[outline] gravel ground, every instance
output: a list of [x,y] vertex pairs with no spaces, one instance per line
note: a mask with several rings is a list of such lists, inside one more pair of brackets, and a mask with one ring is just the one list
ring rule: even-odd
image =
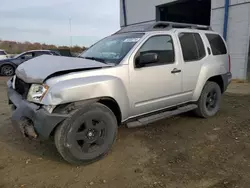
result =
[[13,187],[24,188],[66,188],[68,187],[79,188],[91,187],[96,188],[140,188],[144,187],[189,188],[249,188],[250,181],[250,94],[245,93],[245,95],[225,94],[223,101],[221,110],[217,116],[206,120],[195,117],[190,113],[185,114],[154,123],[147,127],[134,129],[120,128],[117,140],[112,150],[108,156],[102,160],[91,165],[78,167],[69,165],[63,161],[57,153],[53,144],[49,142],[43,143],[36,141],[32,141],[22,138],[21,134],[13,129],[10,122],[10,112],[7,103],[5,83],[2,78],[0,81],[0,188],[9,188]]

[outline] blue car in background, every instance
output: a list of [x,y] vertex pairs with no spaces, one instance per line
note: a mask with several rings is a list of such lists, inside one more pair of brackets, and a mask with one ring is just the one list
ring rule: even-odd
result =
[[15,74],[15,69],[21,64],[26,61],[41,55],[56,55],[56,56],[60,55],[58,52],[50,50],[30,50],[32,51],[27,51],[17,55],[12,58],[4,59],[0,60],[0,74],[3,76],[11,76]]

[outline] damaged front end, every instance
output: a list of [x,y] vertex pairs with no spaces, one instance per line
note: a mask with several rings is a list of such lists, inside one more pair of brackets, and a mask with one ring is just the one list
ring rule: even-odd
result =
[[28,101],[24,98],[24,94],[22,95],[15,90],[13,89],[11,80],[9,80],[7,86],[8,84],[8,94],[9,102],[12,106],[12,112],[11,119],[14,126],[15,127],[21,131],[25,137],[34,138],[38,138],[44,140],[48,139],[53,131],[55,127],[68,117],[70,115],[64,114],[50,113],[40,105]]
[[[33,123],[30,119],[23,117],[25,118],[22,118],[19,122],[17,126],[19,126],[20,129],[22,133],[25,137],[36,139],[38,136],[38,135],[35,130]],[[16,123],[18,122],[13,122],[13,124]]]
[[[76,77],[65,79],[66,78],[73,75],[74,72],[95,70],[98,69],[102,70],[111,66],[91,60],[84,59],[55,57],[43,56],[45,57],[38,57],[24,63],[17,68],[15,76],[7,82],[9,103],[14,106],[11,118],[14,126],[18,128],[25,136],[31,138],[48,139],[53,131],[57,126],[59,124],[72,115],[53,109],[57,109],[58,105],[72,103],[70,102],[85,100],[98,97],[98,95],[104,93],[99,89],[107,88],[106,85],[110,85],[110,80],[114,79],[113,77],[109,76],[104,77],[103,75],[92,77],[94,76],[89,76],[85,77],[80,74]],[[65,74],[67,75],[61,81],[52,83],[56,80],[56,77],[61,77]],[[47,62],[47,66],[48,68],[44,67],[44,62]],[[91,91],[97,91],[93,93],[95,94],[90,96]]]

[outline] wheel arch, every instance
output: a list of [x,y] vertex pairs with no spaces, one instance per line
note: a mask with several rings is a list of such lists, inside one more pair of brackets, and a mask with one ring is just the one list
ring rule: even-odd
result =
[[[114,114],[116,118],[119,127],[121,125],[122,119],[122,115],[121,110],[117,102],[114,98],[110,97],[102,97],[100,98],[92,99],[84,101],[79,101],[65,104],[61,104],[57,106],[56,107],[53,111],[55,113],[69,113],[75,109],[81,107],[85,107],[83,106],[91,104],[96,103],[100,103],[104,105],[110,109]],[[59,124],[58,123],[53,129],[50,134],[50,136],[54,136],[55,131]]]
[[223,88],[225,88],[223,79],[221,75],[218,75],[211,77],[205,82],[209,81],[214,82],[218,84],[221,90],[221,93],[224,93],[225,89]]
[[122,119],[122,115],[121,110],[116,100],[110,97],[105,97],[100,99],[96,102],[98,102],[106,106],[113,112],[116,117],[118,125],[118,127],[121,123]]
[[218,84],[221,90],[221,93],[224,93],[225,91],[225,85],[222,75],[214,75],[212,76],[211,76],[207,78],[202,77],[204,78],[200,80],[199,80],[197,84],[193,94],[193,99],[191,100],[195,101],[199,101],[197,100],[199,99],[203,89],[205,85],[208,81],[210,81],[214,82]]

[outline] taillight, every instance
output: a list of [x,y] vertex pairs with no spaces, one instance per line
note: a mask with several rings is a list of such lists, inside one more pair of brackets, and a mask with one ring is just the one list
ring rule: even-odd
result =
[[228,62],[229,72],[231,72],[231,58],[229,54],[228,56]]

